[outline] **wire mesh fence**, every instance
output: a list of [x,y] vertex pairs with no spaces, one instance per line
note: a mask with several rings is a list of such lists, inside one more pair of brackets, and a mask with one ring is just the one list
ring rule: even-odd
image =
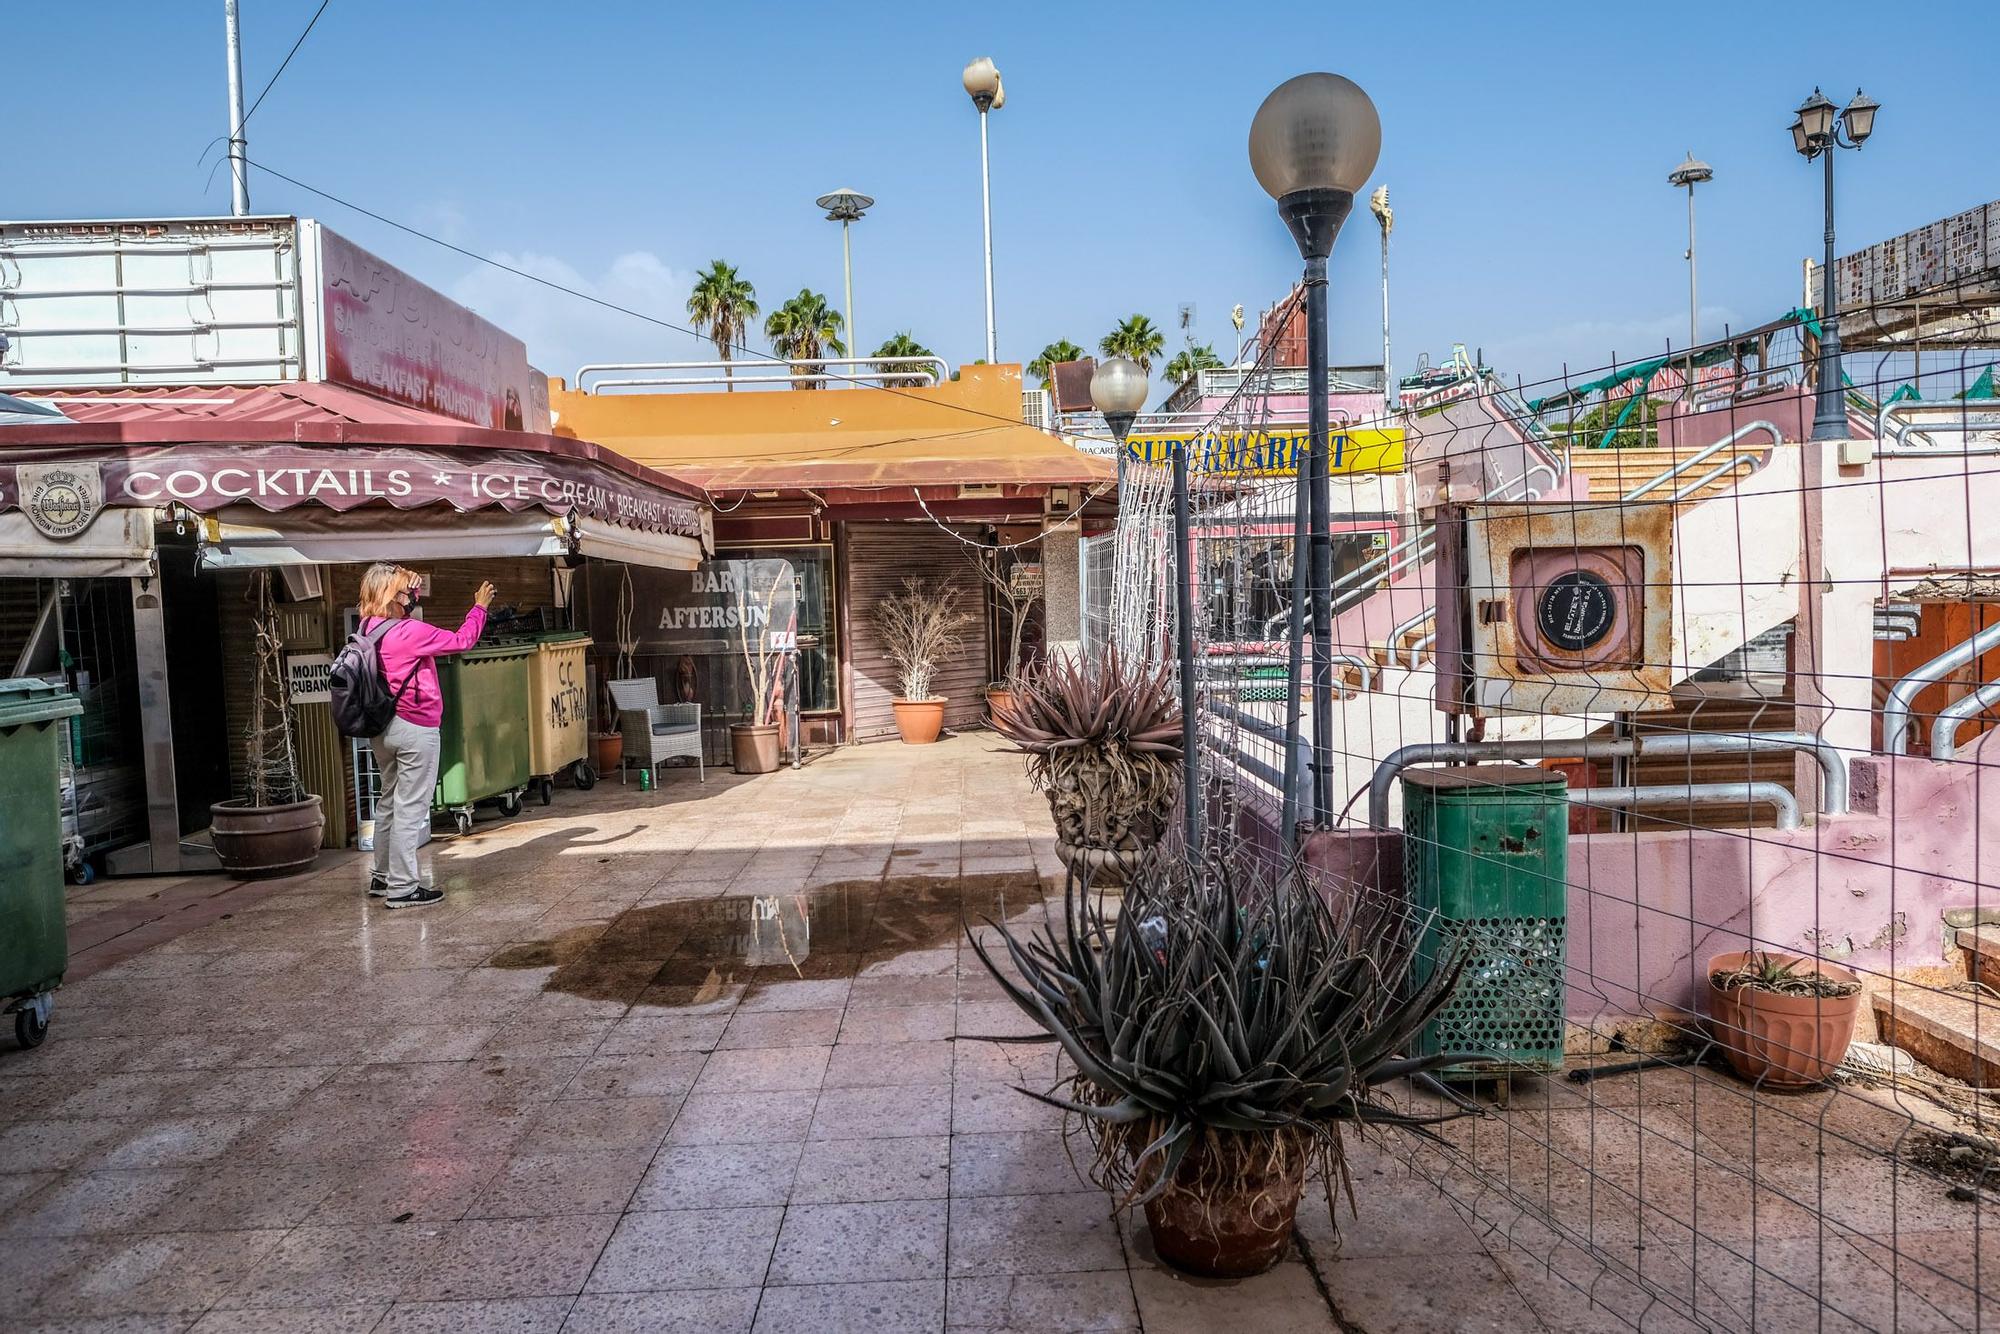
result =
[[[1298,472],[1306,430],[1275,407],[1270,365],[1249,368],[1230,397],[1132,435],[1113,550],[1086,553],[1087,588],[1108,591],[1101,643],[1172,662],[1175,578],[1189,580],[1206,825],[1280,858],[1285,802],[1299,803],[1303,853],[1324,893],[1358,897],[1457,944],[1471,962],[1442,1037],[1492,1055],[1412,1098],[1473,1112],[1404,1147],[1393,1169],[1436,1189],[1536,1282],[1559,1288],[1604,1321],[1644,1328],[1981,1329],[2000,1315],[1993,1211],[2000,1187],[2000,1074],[2000,741],[1989,745],[2000,700],[2000,328],[1987,291],[1928,294],[1938,330],[1849,311],[1849,327],[1898,332],[1847,341],[1840,439],[1812,440],[1822,328],[1809,309],[1709,345],[1521,383],[1460,356],[1404,383],[1400,412],[1335,405],[1330,446],[1332,570],[1323,676],[1300,624]],[[1171,457],[1189,458],[1191,541],[1176,560]],[[1332,681],[1327,736],[1312,736],[1313,680]]]

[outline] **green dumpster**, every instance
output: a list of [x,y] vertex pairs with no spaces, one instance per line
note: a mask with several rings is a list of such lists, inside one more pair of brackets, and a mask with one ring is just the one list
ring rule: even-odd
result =
[[1440,961],[1462,951],[1465,964],[1452,998],[1420,1035],[1414,1055],[1478,1051],[1485,1059],[1451,1066],[1444,1075],[1463,1079],[1560,1069],[1563,1056],[1567,897],[1567,783],[1561,775],[1537,768],[1487,765],[1406,771],[1402,774],[1405,886],[1411,909],[1424,925],[1416,970],[1426,978]]
[[444,715],[440,730],[439,774],[434,807],[453,814],[459,833],[470,832],[474,804],[496,798],[502,815],[517,815],[530,775],[529,665],[537,650],[534,640],[526,639],[477,648],[436,660]]
[[59,685],[25,678],[0,680],[0,1012],[13,1012],[17,1038],[24,1047],[38,1046],[46,1035],[53,991],[59,985],[67,962],[58,720],[82,714],[78,698]]
[[553,777],[567,769],[577,789],[590,789],[598,776],[589,761],[588,694],[586,683],[587,653],[591,643],[590,634],[580,631],[561,631],[538,634],[529,668],[530,738],[530,773],[544,807],[552,803]]

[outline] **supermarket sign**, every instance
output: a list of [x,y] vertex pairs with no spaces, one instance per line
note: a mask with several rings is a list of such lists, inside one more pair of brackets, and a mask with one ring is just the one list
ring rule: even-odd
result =
[[[1180,451],[1187,450],[1190,472],[1216,477],[1238,476],[1248,478],[1295,476],[1308,441],[1308,430],[1300,428],[1288,431],[1215,433],[1151,432],[1130,436],[1125,444],[1128,458],[1143,465],[1170,465]],[[1399,472],[1404,464],[1404,431],[1399,428],[1336,429],[1331,435],[1333,473],[1365,474]]]

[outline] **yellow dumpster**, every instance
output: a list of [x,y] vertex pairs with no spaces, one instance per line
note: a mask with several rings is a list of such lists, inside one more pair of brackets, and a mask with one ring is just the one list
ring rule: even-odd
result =
[[591,640],[586,631],[549,632],[539,636],[529,670],[531,782],[545,807],[552,802],[555,776],[567,769],[577,789],[589,789],[598,777],[588,758],[588,693],[586,685],[586,659]]

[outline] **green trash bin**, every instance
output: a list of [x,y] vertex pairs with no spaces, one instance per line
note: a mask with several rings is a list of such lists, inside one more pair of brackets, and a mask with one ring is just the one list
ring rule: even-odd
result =
[[471,830],[473,806],[481,801],[496,800],[503,816],[517,815],[530,775],[529,666],[538,648],[533,638],[476,648],[436,660],[444,715],[440,730],[439,776],[433,809],[451,812],[461,835]]
[[1517,1072],[1549,1072],[1561,1069],[1564,1041],[1564,975],[1566,954],[1568,805],[1566,779],[1543,769],[1500,765],[1411,770],[1402,773],[1405,887],[1411,910],[1425,926],[1416,964],[1419,978],[1428,977],[1439,961],[1463,950],[1466,962],[1452,998],[1420,1035],[1414,1055],[1480,1051],[1488,1058],[1449,1067],[1445,1077],[1473,1079]]
[[25,678],[0,680],[0,1011],[14,1013],[16,1036],[24,1048],[38,1046],[46,1035],[54,990],[61,982],[67,960],[58,721],[83,713],[78,697],[59,685]]

